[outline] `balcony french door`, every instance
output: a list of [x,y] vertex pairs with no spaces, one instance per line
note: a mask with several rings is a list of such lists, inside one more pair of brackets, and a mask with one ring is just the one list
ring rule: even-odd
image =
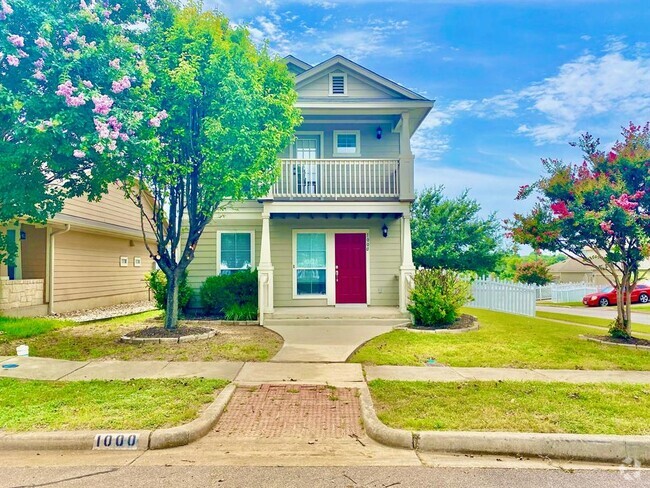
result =
[[295,144],[295,157],[303,162],[293,168],[293,190],[296,194],[303,195],[315,195],[320,189],[319,167],[316,162],[312,163],[309,161],[321,159],[321,141],[319,135],[298,135]]

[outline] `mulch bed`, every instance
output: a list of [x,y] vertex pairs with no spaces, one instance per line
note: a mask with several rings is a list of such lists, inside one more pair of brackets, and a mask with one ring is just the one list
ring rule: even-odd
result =
[[420,330],[436,330],[445,329],[449,330],[458,329],[465,329],[474,326],[476,321],[476,317],[468,314],[463,314],[458,317],[454,323],[450,324],[441,324],[430,326],[419,326],[411,325],[409,328]]
[[615,338],[610,336],[592,335],[586,335],[586,337],[589,337],[614,344],[625,344],[639,346],[643,346],[650,347],[650,340],[632,337],[629,339],[619,338]]
[[214,329],[203,327],[196,327],[180,326],[173,330],[168,330],[163,327],[151,327],[131,332],[125,336],[136,338],[175,338],[188,336],[205,334],[212,331]]

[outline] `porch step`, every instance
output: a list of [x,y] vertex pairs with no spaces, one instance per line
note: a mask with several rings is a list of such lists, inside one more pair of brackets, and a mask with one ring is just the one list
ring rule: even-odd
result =
[[409,321],[410,317],[408,314],[401,313],[397,307],[361,307],[357,308],[321,307],[276,307],[274,313],[265,315],[265,320],[274,320],[278,319],[287,320],[336,320],[371,321],[375,324],[377,320],[397,320],[401,323]]
[[400,318],[346,318],[342,317],[324,318],[281,318],[266,316],[264,321],[264,325],[269,327],[276,326],[293,326],[314,327],[318,326],[322,327],[333,326],[347,326],[351,327],[358,326],[375,326],[394,327],[410,323],[409,319],[404,317]]

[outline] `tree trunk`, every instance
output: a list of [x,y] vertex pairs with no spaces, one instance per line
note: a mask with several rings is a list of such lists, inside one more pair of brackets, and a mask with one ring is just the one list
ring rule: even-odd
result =
[[624,275],[619,286],[617,288],[617,317],[615,322],[610,329],[610,334],[614,337],[620,337],[627,338],[631,337],[631,293],[629,276]]
[[167,277],[167,301],[165,311],[165,329],[170,330],[176,329],[178,325],[179,294],[179,284],[180,280],[178,274],[178,269],[171,272]]

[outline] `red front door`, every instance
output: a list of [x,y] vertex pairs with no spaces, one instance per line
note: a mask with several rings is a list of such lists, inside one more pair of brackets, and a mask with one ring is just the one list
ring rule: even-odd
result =
[[335,234],[335,254],[336,276],[336,304],[342,304],[367,303],[366,250],[366,234],[362,233],[357,233],[353,234]]

